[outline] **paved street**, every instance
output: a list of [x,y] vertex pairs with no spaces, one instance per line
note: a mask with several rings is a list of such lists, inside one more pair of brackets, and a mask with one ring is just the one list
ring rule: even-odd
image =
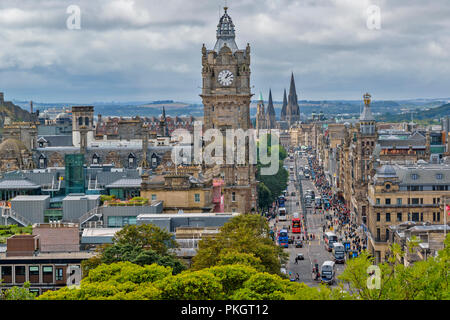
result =
[[[284,222],[279,222],[271,221],[271,226],[275,225],[277,231],[284,228],[289,229],[294,213],[298,212],[300,217],[306,214],[307,233],[315,235],[315,240],[305,241],[303,248],[295,248],[295,244],[290,244],[289,248],[285,249],[289,254],[289,262],[287,265],[287,271],[292,273],[295,276],[297,272],[300,277],[300,282],[303,282],[309,286],[318,286],[319,282],[313,280],[314,276],[312,272],[312,268],[316,263],[320,266],[327,260],[333,260],[332,254],[325,249],[323,241],[323,231],[322,227],[324,223],[324,219],[323,214],[314,214],[314,208],[308,208],[306,213],[302,212],[300,204],[300,198],[298,184],[298,180],[290,181],[293,177],[295,180],[295,172],[291,172],[289,168],[295,164],[288,159],[284,162],[290,173],[290,179],[288,187],[288,195],[286,198],[286,207],[288,214],[288,219]],[[310,190],[314,190],[315,194],[319,194],[311,180],[302,178],[301,181],[303,191]],[[297,170],[301,172],[301,168],[307,165],[307,158],[296,158],[297,166]],[[295,258],[299,252],[305,256],[305,260],[298,261],[298,264],[295,264]],[[337,270],[337,276],[342,273],[345,267],[343,264],[336,264]],[[289,232],[290,236],[297,238],[300,235]],[[293,191],[297,194],[294,197],[290,195]],[[304,228],[302,228],[302,235],[306,234]],[[332,287],[336,287],[335,283]]]

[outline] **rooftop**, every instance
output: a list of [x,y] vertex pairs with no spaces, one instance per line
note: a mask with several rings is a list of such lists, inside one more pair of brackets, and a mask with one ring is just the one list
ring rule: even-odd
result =
[[50,199],[50,196],[48,195],[19,195],[12,199],[11,201],[41,201],[45,200]]

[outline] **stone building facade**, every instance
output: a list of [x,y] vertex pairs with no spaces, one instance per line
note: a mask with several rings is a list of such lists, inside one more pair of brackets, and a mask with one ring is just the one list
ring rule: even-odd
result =
[[444,203],[446,198],[450,199],[450,168],[445,165],[422,164],[420,167],[415,165],[406,166],[394,165],[385,165],[377,169],[376,174],[368,185],[368,213],[367,217],[368,235],[368,248],[375,258],[377,263],[385,261],[388,250],[388,242],[390,238],[391,227],[408,221],[438,225],[444,223]]

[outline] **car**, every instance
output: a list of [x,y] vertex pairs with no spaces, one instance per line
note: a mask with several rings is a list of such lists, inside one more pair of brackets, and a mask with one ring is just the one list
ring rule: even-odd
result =
[[298,248],[302,248],[303,246],[303,242],[301,240],[297,240],[295,244],[295,247]]
[[302,253],[298,253],[297,255],[297,259],[300,260],[304,260],[305,259],[303,254]]
[[294,240],[293,238],[289,238],[288,240],[288,244],[293,244]]

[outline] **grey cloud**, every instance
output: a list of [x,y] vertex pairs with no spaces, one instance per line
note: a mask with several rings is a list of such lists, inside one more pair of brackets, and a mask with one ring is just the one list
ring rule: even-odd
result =
[[[65,10],[69,2],[57,0],[1,0],[0,5],[0,17],[9,16],[0,20],[0,90],[18,99],[82,101],[105,100],[153,100],[170,98],[190,101],[199,99],[201,80],[201,47],[204,42],[210,49],[214,45],[216,28],[223,1],[199,0],[133,0],[72,0],[69,4],[78,4],[82,10],[82,30],[68,31],[65,26],[67,15]],[[266,96],[270,86],[273,90],[274,99],[281,100],[283,88],[289,86],[290,71],[295,72],[300,99],[359,99],[363,91],[373,91],[374,98],[382,99],[449,96],[450,78],[450,22],[448,18],[450,11],[448,0],[435,0],[431,3],[419,0],[238,0],[229,0],[230,14],[236,26],[238,46],[243,47],[249,42],[252,47],[252,80],[255,92],[262,91]],[[382,30],[367,30],[365,11],[371,3],[381,6]]]

